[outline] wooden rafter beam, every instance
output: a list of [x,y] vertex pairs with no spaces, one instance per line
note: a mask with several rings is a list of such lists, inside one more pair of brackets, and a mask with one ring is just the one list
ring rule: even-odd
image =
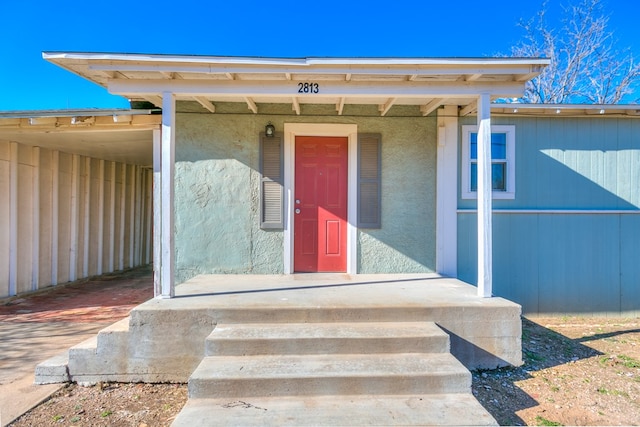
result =
[[230,80],[235,80],[235,75],[232,73],[225,73],[225,76]]
[[483,74],[479,73],[475,73],[475,74],[466,75],[465,80],[466,81],[475,81],[481,78]]
[[199,104],[212,113],[215,113],[216,111],[215,105],[209,101],[209,100],[204,97],[196,96],[197,97],[193,97]]
[[529,72],[531,73],[519,74],[518,74],[514,76],[514,80],[520,82],[525,82],[532,79],[533,78],[540,74],[540,72]]
[[148,95],[143,98],[157,107],[161,108],[162,106],[162,98],[159,96]]
[[468,105],[461,110],[460,111],[459,115],[462,117],[466,116],[476,111],[477,111],[478,106],[477,101],[474,101]]
[[167,79],[174,79],[174,75],[177,73],[171,72],[169,72],[161,71],[160,74]]
[[341,97],[336,105],[336,109],[338,113],[338,115],[342,115],[345,103],[345,98],[343,97]]
[[408,81],[415,81],[418,76],[417,74],[412,74],[414,75],[410,75],[408,79]]
[[385,104],[379,105],[379,111],[381,112],[381,116],[387,115],[386,114],[394,104],[395,103],[397,98],[393,97],[395,98],[389,98]]
[[421,106],[420,110],[423,116],[426,116],[440,107],[444,101],[444,98],[435,98],[425,105]]
[[351,82],[352,75],[351,73],[347,73],[345,76],[345,81],[349,82],[350,80]]
[[302,114],[301,113],[300,105],[298,100],[295,96],[293,99],[292,108],[296,113],[298,115]]
[[256,103],[249,97],[244,97],[245,102],[247,103],[248,107],[254,114],[258,114],[258,109]]
[[[442,97],[451,98],[470,98],[484,92],[501,97],[522,96],[522,83],[510,81],[484,82],[469,82],[465,84],[454,82],[409,82],[391,81],[378,83],[353,81],[323,81],[320,87],[323,96],[338,98],[342,97],[373,98],[407,98],[418,99]],[[112,79],[107,82],[107,89],[114,94],[119,94],[129,97],[143,96],[149,94],[155,95],[169,91],[181,96],[204,96],[209,95],[242,97],[270,97],[291,98],[291,83],[283,80],[257,81],[240,80],[226,81],[215,79],[188,79],[172,80],[160,79],[156,80],[146,79]],[[313,97],[318,95],[311,93],[298,95],[300,97]]]

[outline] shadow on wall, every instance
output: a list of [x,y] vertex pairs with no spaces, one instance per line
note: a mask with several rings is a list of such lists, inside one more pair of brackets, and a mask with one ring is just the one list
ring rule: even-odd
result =
[[[640,127],[624,122],[621,128],[630,130],[607,137],[605,125],[569,119],[553,134],[547,121],[543,121],[542,131],[528,135],[519,135],[516,201],[494,201],[495,210],[493,230],[494,294],[522,304],[524,314],[555,314],[640,313],[640,262],[640,248],[635,237],[640,235],[640,182],[634,184],[633,179],[640,179],[633,167],[640,159],[640,142],[632,139],[631,130]],[[459,279],[476,284],[477,236],[476,214],[462,213],[458,215]],[[620,210],[628,213],[583,213],[579,214],[519,213],[499,213],[499,209],[596,210]]]

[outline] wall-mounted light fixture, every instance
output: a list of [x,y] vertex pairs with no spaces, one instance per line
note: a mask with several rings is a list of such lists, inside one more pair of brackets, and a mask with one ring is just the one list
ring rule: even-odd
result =
[[265,126],[265,135],[268,137],[273,137],[275,132],[275,127],[271,122],[267,122],[269,123]]

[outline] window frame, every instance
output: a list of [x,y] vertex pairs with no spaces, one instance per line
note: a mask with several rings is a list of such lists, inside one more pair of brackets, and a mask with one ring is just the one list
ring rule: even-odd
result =
[[[506,191],[492,190],[492,199],[515,199],[516,180],[515,175],[515,125],[491,125],[491,133],[502,133],[506,134]],[[470,156],[471,134],[478,132],[478,125],[462,125],[462,132],[461,163],[461,199],[477,199],[477,191],[471,191],[471,167],[472,161]]]

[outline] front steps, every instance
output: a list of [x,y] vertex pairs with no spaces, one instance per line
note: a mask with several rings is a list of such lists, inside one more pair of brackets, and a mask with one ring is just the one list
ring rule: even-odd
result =
[[244,425],[495,425],[495,421],[471,395],[471,376],[468,370],[449,353],[449,337],[432,322],[366,322],[362,323],[241,324],[218,325],[206,340],[204,358],[189,379],[189,401],[174,422],[173,426]]
[[[478,298],[476,288],[455,279],[428,275],[206,275],[198,276],[176,288],[176,298],[149,300],[132,310],[129,317],[101,331],[97,336],[37,366],[35,383],[72,382],[89,385],[99,382],[188,382],[192,374],[191,397],[176,425],[205,405],[210,411],[200,419],[221,421],[188,421],[194,425],[250,425],[254,413],[245,408],[268,408],[261,416],[265,424],[313,425],[324,424],[494,424],[493,420],[470,394],[470,375],[459,369],[461,363],[468,369],[486,369],[521,364],[521,311],[518,305],[500,298]],[[235,375],[233,368],[241,373],[251,366],[254,372],[271,370],[273,378],[256,376],[261,383],[260,387],[253,386],[250,378]],[[449,389],[435,386],[426,379],[425,372],[445,378]],[[300,368],[283,377],[284,370],[278,368],[286,360],[288,370],[295,363]],[[213,366],[219,377],[205,378],[206,366]],[[457,374],[441,369],[450,362]],[[224,397],[215,392],[227,383]],[[305,372],[313,376],[311,381],[305,380]],[[289,388],[280,386],[281,382],[290,383]],[[292,389],[308,391],[300,395]]]

